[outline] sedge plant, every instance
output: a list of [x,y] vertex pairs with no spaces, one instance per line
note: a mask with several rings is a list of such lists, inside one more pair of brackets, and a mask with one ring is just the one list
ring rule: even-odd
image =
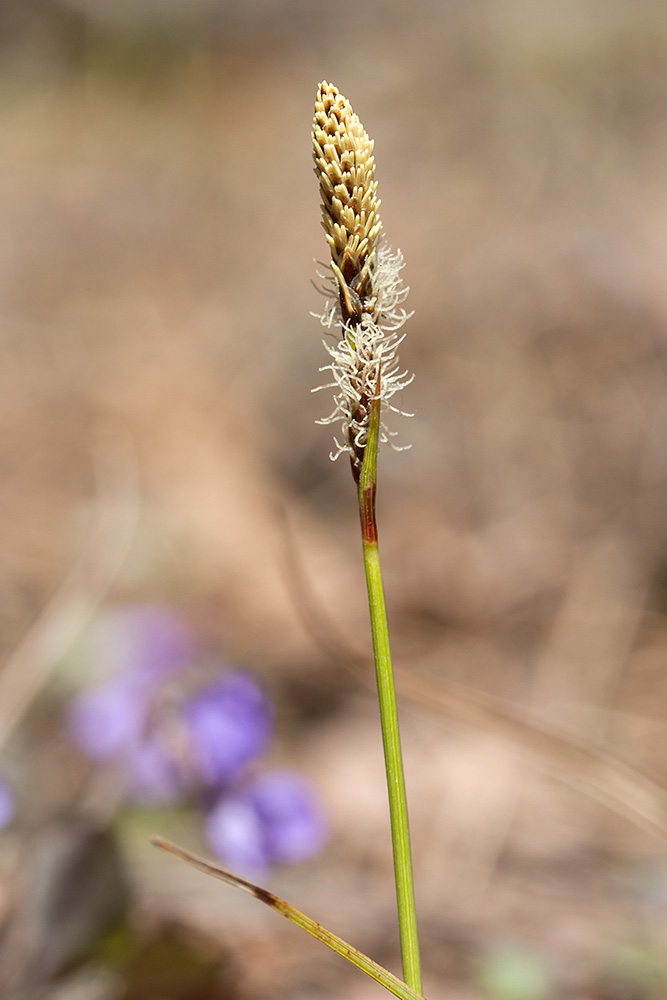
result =
[[334,388],[334,410],[321,422],[341,424],[341,440],[334,438],[336,448],[331,458],[348,453],[357,487],[387,779],[404,979],[414,990],[422,991],[407,806],[395,689],[380,561],[375,510],[378,447],[393,437],[382,420],[382,406],[397,410],[389,401],[413,379],[399,367],[397,348],[404,336],[400,331],[408,315],[401,305],[408,293],[400,279],[403,257],[378,244],[381,232],[373,144],[351,106],[333,85],[323,82],[318,90],[313,126],[315,171],[319,179],[322,208],[322,223],[331,254],[330,275],[325,280],[332,294],[320,319],[325,328],[336,331],[335,344],[324,342],[332,362],[320,370],[331,372],[332,381],[322,388]]
[[403,339],[402,327],[409,315],[402,306],[408,291],[401,282],[402,256],[382,244],[373,144],[347,99],[333,85],[323,81],[318,90],[313,123],[313,151],[321,198],[322,222],[331,257],[327,274],[322,274],[327,301],[319,320],[330,335],[323,341],[331,361],[320,370],[330,372],[330,381],[319,389],[333,389],[333,411],[319,423],[340,425],[331,459],[348,454],[357,491],[387,781],[403,973],[403,981],[304,914],[266,890],[160,838],[153,838],[156,846],[255,896],[335,950],[402,1000],[413,1000],[421,996],[422,988],[407,803],[397,707],[375,513],[378,450],[381,443],[397,447],[384,420],[384,409],[402,413],[390,400],[413,380],[399,365],[397,350]]

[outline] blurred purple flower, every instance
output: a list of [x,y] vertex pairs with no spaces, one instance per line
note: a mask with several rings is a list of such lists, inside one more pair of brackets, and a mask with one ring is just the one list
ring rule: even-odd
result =
[[244,871],[259,872],[276,862],[293,863],[307,859],[319,851],[326,840],[327,830],[323,814],[309,785],[295,773],[280,770],[267,772],[254,779],[237,792],[224,795],[206,819],[205,830],[209,846],[231,867]]
[[184,771],[179,761],[154,739],[147,739],[133,747],[126,760],[129,779],[129,793],[134,801],[147,805],[163,804],[174,801],[183,795],[187,789]]
[[191,749],[192,763],[201,779],[206,783],[219,787],[230,781],[244,765],[261,755],[268,747],[272,732],[272,711],[270,703],[256,682],[247,674],[241,671],[234,671],[192,698],[183,708],[183,716]]
[[14,798],[8,785],[0,777],[0,830],[7,826],[10,822],[14,814]]
[[160,741],[160,718],[151,719],[152,698],[128,677],[121,677],[115,683],[78,695],[70,705],[68,716],[69,731],[75,743],[93,760],[113,759],[121,765],[127,777],[129,795],[138,802],[146,803],[170,801],[182,794],[184,789],[183,769]]
[[[125,775],[127,794],[134,801],[149,805],[168,803],[193,792],[211,801],[211,796],[219,796],[207,820],[207,836],[214,850],[235,867],[259,871],[274,862],[296,862],[316,853],[325,839],[325,822],[306,782],[289,772],[270,772],[239,785],[244,768],[267,750],[272,736],[272,705],[252,675],[237,669],[184,700],[180,688],[170,683],[173,673],[194,662],[195,643],[186,626],[171,611],[153,605],[119,610],[103,616],[92,631],[89,652],[92,667],[99,669],[100,684],[76,696],[69,705],[68,724],[73,741],[93,760],[113,762]],[[3,821],[4,787],[0,780],[0,827]],[[6,813],[11,816],[12,798],[6,790]]]
[[68,728],[76,744],[93,759],[103,759],[119,754],[139,740],[146,722],[149,709],[149,702],[132,678],[123,676],[101,687],[82,692],[74,698],[69,707],[68,716]]
[[89,655],[94,666],[102,671],[107,679],[99,686],[81,693],[72,700],[68,715],[69,730],[76,744],[94,759],[104,759],[135,748],[144,737],[156,688],[176,670],[190,664],[194,655],[194,640],[184,623],[170,609],[147,605],[125,608],[108,613],[97,622],[91,633]]
[[90,655],[95,665],[109,676],[130,672],[138,684],[152,685],[161,681],[171,673],[190,664],[195,656],[195,643],[191,633],[184,622],[170,609],[156,605],[137,605],[118,609],[104,615],[96,624],[90,636]]

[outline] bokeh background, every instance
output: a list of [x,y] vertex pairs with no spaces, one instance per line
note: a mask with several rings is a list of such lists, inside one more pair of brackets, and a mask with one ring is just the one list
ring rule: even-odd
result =
[[[318,81],[335,82],[374,138],[385,233],[404,253],[413,317],[401,357],[417,378],[402,400],[415,416],[396,425],[411,451],[381,454],[380,530],[401,697],[427,995],[455,1000],[653,1000],[667,994],[667,799],[661,787],[667,763],[667,184],[667,14],[662,0],[364,0],[327,6],[299,0],[3,0],[0,9],[0,527],[1,759],[16,799],[16,817],[0,838],[0,920],[17,996],[91,1000],[369,998],[381,989],[269,911],[153,850],[147,836],[155,830],[201,847],[183,816],[109,813],[89,792],[94,775],[69,741],[61,720],[73,687],[70,648],[99,609],[144,600],[171,606],[230,662],[254,669],[277,706],[279,758],[311,779],[330,817],[330,843],[315,860],[270,874],[267,885],[394,970],[398,967],[387,815],[353,484],[345,461],[329,463],[330,429],[315,426],[329,400],[310,392],[326,359],[316,319],[315,264],[326,257],[310,155],[310,120]],[[124,928],[110,946],[107,915]]]

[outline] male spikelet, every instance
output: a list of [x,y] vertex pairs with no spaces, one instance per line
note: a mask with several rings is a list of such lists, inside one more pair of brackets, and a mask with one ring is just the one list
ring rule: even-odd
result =
[[[334,388],[334,410],[319,423],[342,423],[342,443],[334,438],[336,449],[331,456],[333,460],[346,451],[351,457],[353,473],[358,482],[366,445],[372,401],[378,397],[395,412],[402,413],[388,401],[413,379],[400,369],[396,351],[404,336],[399,332],[409,314],[401,307],[409,289],[401,284],[402,254],[379,245],[381,226],[372,143],[349,102],[330,84],[324,81],[318,89],[313,125],[315,172],[319,179],[322,204],[322,223],[331,254],[331,274],[325,278],[325,293],[333,294],[319,320],[328,329],[336,328],[340,338],[336,344],[324,343],[333,362],[319,370],[332,372],[333,381],[317,388]],[[387,443],[394,434],[381,425],[380,440]]]

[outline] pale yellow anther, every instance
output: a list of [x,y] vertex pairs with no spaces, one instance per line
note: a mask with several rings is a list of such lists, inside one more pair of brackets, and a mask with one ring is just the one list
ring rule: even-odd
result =
[[[347,100],[333,85],[323,81],[318,91],[313,124],[313,146],[316,172],[319,176],[322,201],[322,221],[331,251],[334,268],[344,305],[350,302],[349,283],[362,272],[365,263],[372,257],[381,229],[378,213],[379,201],[376,196],[377,183],[374,179],[373,144]],[[355,319],[359,310],[350,318]]]

